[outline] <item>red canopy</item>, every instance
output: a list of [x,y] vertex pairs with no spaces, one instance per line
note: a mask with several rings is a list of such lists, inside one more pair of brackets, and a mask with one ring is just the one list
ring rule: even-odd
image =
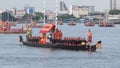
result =
[[45,33],[49,32],[52,28],[55,28],[55,25],[51,23],[44,25],[42,29],[41,28],[40,33]]

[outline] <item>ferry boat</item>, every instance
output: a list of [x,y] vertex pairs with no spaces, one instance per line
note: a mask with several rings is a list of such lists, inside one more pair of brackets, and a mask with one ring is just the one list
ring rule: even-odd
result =
[[[41,43],[41,41],[42,37],[38,36],[31,36],[26,38],[27,40],[28,41],[24,41],[22,37],[23,36],[19,36],[19,41],[23,43],[23,45],[35,47],[40,47],[49,48],[62,49],[77,50],[92,51],[96,51],[96,50],[99,46],[99,49],[101,45],[101,41],[99,41],[95,44],[94,45],[90,44],[83,38],[74,38],[64,37],[64,39],[51,39],[53,38],[49,39],[51,41],[49,43],[45,42],[47,43]],[[47,33],[53,31],[55,29],[55,25],[51,23],[52,24],[47,24],[43,26],[43,27],[40,31],[40,33]]]

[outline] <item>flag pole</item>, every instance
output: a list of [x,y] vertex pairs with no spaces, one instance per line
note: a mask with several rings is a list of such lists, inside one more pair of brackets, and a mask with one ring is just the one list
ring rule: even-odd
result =
[[56,15],[55,18],[56,16],[55,21],[56,28],[57,28],[58,16],[58,0],[56,0]]
[[44,23],[43,23],[45,26],[45,20],[46,20],[45,16],[45,12],[46,4],[46,0],[44,0]]

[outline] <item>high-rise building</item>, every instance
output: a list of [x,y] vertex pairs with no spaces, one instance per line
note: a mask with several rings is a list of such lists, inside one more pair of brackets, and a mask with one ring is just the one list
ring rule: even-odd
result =
[[68,10],[66,4],[65,5],[64,1],[60,1],[60,11],[64,11]]
[[112,10],[116,9],[120,10],[120,0],[110,0],[110,9]]
[[33,7],[28,7],[27,10],[28,15],[29,14],[33,14],[35,10],[35,8]]
[[65,1],[60,1],[60,12],[63,13],[68,13],[68,9],[65,3],[63,2]]

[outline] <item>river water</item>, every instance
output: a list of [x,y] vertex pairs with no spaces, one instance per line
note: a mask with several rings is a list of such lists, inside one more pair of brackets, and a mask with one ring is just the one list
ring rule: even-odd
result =
[[[98,25],[96,25],[93,27],[87,27],[82,24],[77,23],[77,25],[75,26],[68,26],[67,24],[61,25],[56,26],[63,32],[63,36],[66,37],[81,37],[85,38],[85,35],[88,29],[91,29],[91,31],[93,34],[93,44],[100,40],[102,41],[102,49],[98,49],[96,52],[80,51],[75,51],[58,49],[40,48],[25,46],[20,43],[17,41],[18,37],[20,34],[0,34],[0,68],[120,68],[120,25],[115,25],[115,27],[98,27]],[[33,31],[33,35],[40,35],[39,32],[40,29],[32,29]],[[19,27],[23,24],[19,24],[17,26]],[[21,34],[24,38],[26,36],[23,34]]]

